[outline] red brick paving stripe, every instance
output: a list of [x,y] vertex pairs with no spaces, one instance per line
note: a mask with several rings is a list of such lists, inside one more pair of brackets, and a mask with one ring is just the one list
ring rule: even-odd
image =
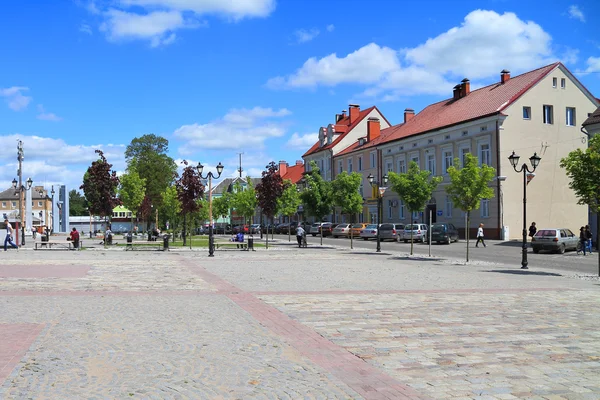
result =
[[21,359],[25,354],[35,339],[40,334],[45,324],[20,323],[14,324],[0,324],[0,386],[2,386],[5,380]]
[[90,270],[90,266],[78,265],[43,265],[36,264],[32,265],[0,265],[0,278],[46,278],[50,277],[63,278],[78,278],[85,277]]
[[266,304],[252,294],[239,289],[217,276],[198,266],[190,266],[190,270],[199,275],[207,282],[214,286],[263,325],[279,336],[313,362],[331,373],[367,400],[377,400],[428,399],[406,385],[402,385],[394,379],[320,335],[308,327],[292,319],[275,308]]
[[481,289],[475,288],[473,289],[419,289],[397,290],[380,290],[376,289],[368,290],[334,290],[312,291],[249,291],[250,294],[259,296],[280,295],[328,295],[332,294],[343,295],[354,295],[393,294],[417,294],[440,293],[452,294],[453,293],[508,293],[531,292],[539,292],[550,291],[554,292],[577,291],[587,290],[588,289],[568,288],[517,288],[495,289]]

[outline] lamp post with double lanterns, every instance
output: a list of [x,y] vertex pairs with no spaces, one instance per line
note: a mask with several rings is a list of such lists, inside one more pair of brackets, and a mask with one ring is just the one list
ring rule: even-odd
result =
[[535,171],[539,164],[541,159],[535,152],[529,159],[532,167],[531,171],[527,163],[523,163],[519,169],[517,169],[519,162],[520,156],[516,155],[514,151],[508,158],[515,171],[518,173],[523,173],[523,219],[522,242],[522,256],[521,269],[528,269],[527,252],[527,233],[526,220],[527,184],[527,174],[531,174]]
[[369,174],[367,178],[372,187],[377,187],[377,245],[376,252],[381,252],[381,246],[380,231],[380,227],[382,219],[382,206],[383,196],[387,188],[386,186],[388,182],[388,176],[387,174],[382,177],[382,182],[381,182],[383,186],[379,186],[380,182],[375,181],[373,175]]
[[217,173],[216,177],[212,172],[208,172],[206,175],[202,175],[204,167],[200,162],[197,166],[197,171],[201,179],[208,179],[209,186],[208,190],[209,216],[209,257],[214,257],[214,245],[212,207],[212,179],[218,179],[221,175],[224,168],[220,161],[216,168],[217,169]]
[[[32,178],[27,178],[26,185],[22,185],[21,176],[21,172],[19,168],[19,179],[18,183],[15,177],[12,182],[12,187],[15,191],[15,195],[19,194],[19,211],[21,227],[21,245],[25,245],[25,228],[24,224],[25,222],[25,213],[23,210],[23,206],[22,199],[25,192],[31,189],[33,182]],[[18,245],[18,239],[17,242]]]

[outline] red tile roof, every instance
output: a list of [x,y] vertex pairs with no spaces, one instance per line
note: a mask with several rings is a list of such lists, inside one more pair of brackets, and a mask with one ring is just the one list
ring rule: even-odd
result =
[[403,125],[398,125],[382,130],[382,135],[386,130],[386,142],[450,126],[472,120],[500,113],[549,73],[562,64],[558,62],[511,78],[503,84],[499,82],[470,92],[467,96],[455,100],[451,98],[428,106]]
[[[336,131],[342,130],[342,134],[337,134],[335,140],[330,144],[319,147],[319,143],[318,141],[301,157],[304,157],[317,152],[333,148],[340,141],[350,132],[373,110],[377,110],[379,113],[388,124],[391,125],[383,115],[377,108],[375,105],[371,107],[363,110],[361,110],[357,119],[353,124],[350,124],[350,117],[349,115],[336,123]],[[339,125],[341,129],[337,128]]]
[[301,165],[295,164],[297,165],[288,166],[285,174],[282,178],[285,180],[287,179],[289,180],[294,184],[298,183],[301,179],[303,175],[304,169],[304,164],[299,164]]

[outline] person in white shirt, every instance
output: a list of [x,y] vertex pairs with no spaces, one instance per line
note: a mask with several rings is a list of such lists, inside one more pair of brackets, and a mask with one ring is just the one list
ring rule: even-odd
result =
[[478,247],[478,244],[481,242],[485,248],[486,246],[486,245],[484,241],[484,233],[483,228],[484,224],[482,223],[481,222],[478,228],[477,235],[476,247]]
[[304,241],[305,231],[299,223],[296,230],[296,235],[299,248],[300,247],[302,247],[303,239]]

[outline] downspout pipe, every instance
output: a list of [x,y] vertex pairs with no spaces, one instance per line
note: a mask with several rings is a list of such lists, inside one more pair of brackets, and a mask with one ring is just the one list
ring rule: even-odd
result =
[[[498,199],[498,208],[497,206],[498,213],[497,217],[499,229],[499,237],[501,240],[505,240],[508,238],[504,238],[503,215],[503,204],[501,192],[501,181],[498,179],[496,179]],[[499,122],[497,118],[496,123],[496,141],[497,163],[496,176],[502,176],[501,171],[500,146],[500,139]]]

